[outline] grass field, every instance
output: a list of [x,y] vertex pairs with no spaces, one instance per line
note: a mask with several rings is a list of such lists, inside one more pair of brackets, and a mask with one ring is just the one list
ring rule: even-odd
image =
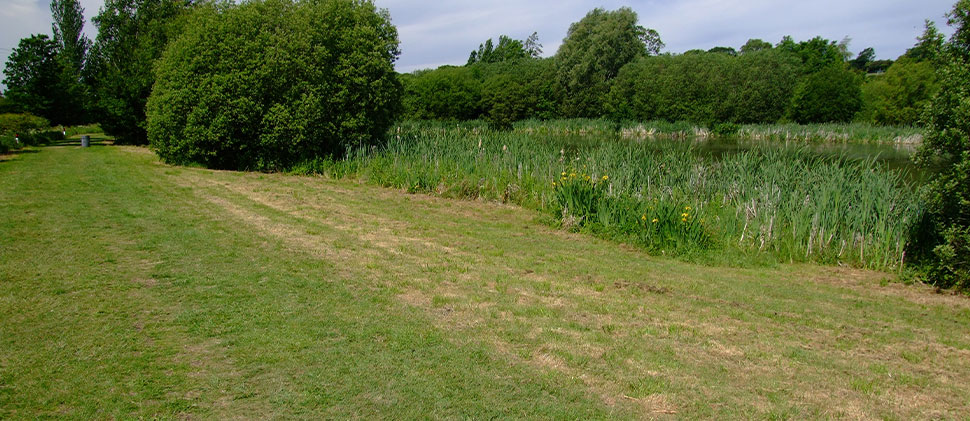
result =
[[342,180],[274,174],[224,172],[162,165],[147,149],[107,146],[82,149],[71,144],[30,150],[0,159],[0,418],[547,418],[964,419],[970,412],[970,299],[892,282],[885,273],[804,264],[748,268],[702,266],[647,255],[635,248],[551,228],[536,221],[538,212],[492,203],[443,199]]

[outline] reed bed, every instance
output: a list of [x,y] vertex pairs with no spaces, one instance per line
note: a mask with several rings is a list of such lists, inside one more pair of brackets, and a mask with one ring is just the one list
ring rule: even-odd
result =
[[[917,127],[898,127],[873,125],[865,123],[838,123],[801,125],[790,123],[788,124],[759,124],[737,125],[736,133],[731,133],[739,138],[761,141],[774,141],[790,143],[860,143],[916,145],[922,142],[922,130]],[[553,135],[569,135],[614,136],[631,139],[670,139],[703,138],[718,135],[717,131],[707,126],[684,122],[651,121],[647,122],[614,122],[602,119],[567,119],[542,121],[538,120],[526,120],[518,122],[514,125],[514,131],[526,134]],[[471,124],[485,125],[473,121]]]
[[754,140],[769,140],[773,141],[823,143],[843,143],[847,142],[916,145],[922,142],[922,129],[915,127],[901,127],[873,125],[866,123],[830,123],[828,124],[811,124],[807,125],[791,124],[758,124],[742,126],[739,131],[739,136]]
[[323,173],[333,177],[356,177],[384,186],[451,197],[508,202],[542,211],[563,227],[635,244],[657,254],[716,257],[728,260],[750,258],[784,261],[810,261],[887,270],[898,268],[904,263],[909,227],[922,211],[910,185],[898,172],[887,170],[873,160],[858,161],[817,156],[804,148],[758,148],[714,159],[695,152],[690,142],[637,141],[614,136],[591,136],[604,126],[591,125],[579,134],[579,122],[559,122],[556,131],[526,125],[509,132],[491,131],[484,124],[410,123],[394,128],[385,146],[354,150],[345,159],[308,162],[294,170],[303,173]]

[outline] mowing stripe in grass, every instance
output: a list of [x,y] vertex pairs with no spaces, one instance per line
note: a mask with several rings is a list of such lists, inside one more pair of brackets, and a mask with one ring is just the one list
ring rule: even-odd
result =
[[359,268],[340,268],[279,238],[245,228],[215,204],[199,199],[194,190],[172,184],[184,170],[156,166],[151,156],[114,148],[87,151],[70,148],[50,148],[17,162],[2,164],[5,182],[0,198],[5,202],[0,293],[4,301],[0,335],[4,340],[0,408],[5,417],[30,417],[46,413],[82,417],[172,416],[190,414],[223,418],[235,416],[334,417],[395,415],[405,417],[583,416],[596,418],[622,415],[589,396],[578,380],[507,363],[477,346],[453,344],[412,309],[400,305]]

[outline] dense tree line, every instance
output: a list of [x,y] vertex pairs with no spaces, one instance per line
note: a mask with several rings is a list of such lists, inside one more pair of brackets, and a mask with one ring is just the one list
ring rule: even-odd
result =
[[[799,123],[861,121],[891,125],[918,125],[920,112],[939,88],[931,60],[944,40],[930,21],[918,44],[897,61],[875,60],[875,51],[868,47],[851,59],[847,40],[836,42],[818,37],[799,42],[787,36],[775,44],[755,38],[736,49],[727,45],[677,54],[660,52],[664,46],[657,31],[640,26],[635,11],[623,8],[612,11],[596,8],[571,26],[559,50],[551,58],[541,58],[542,48],[536,33],[523,40],[501,35],[495,44],[490,38],[471,51],[467,64],[398,75],[404,86],[402,99],[405,118],[452,120],[484,119],[502,128],[524,118],[603,117],[620,120],[651,120],[688,121],[700,124],[794,121]],[[108,0],[92,20],[100,32],[92,44],[81,35],[82,12],[77,0],[56,0],[50,5],[54,19],[53,36],[38,34],[24,39],[8,59],[5,96],[16,111],[33,113],[60,125],[96,121],[120,142],[143,144],[149,140],[146,106],[157,76],[154,70],[167,47],[188,31],[186,27],[196,10],[210,7],[212,3],[187,0]]]
[[523,46],[537,42],[535,33],[525,42],[501,35],[498,48],[489,40],[479,46],[464,67],[448,66],[404,75],[406,117],[415,119],[464,120],[481,118],[504,128],[517,119],[542,118],[603,117],[618,120],[655,120],[684,121],[712,125],[718,123],[771,123],[781,121],[808,123],[861,121],[889,125],[913,125],[919,122],[919,113],[938,87],[927,50],[941,38],[931,32],[920,37],[920,43],[898,61],[876,60],[874,49],[866,48],[853,59],[848,50],[849,39],[837,42],[818,37],[799,42],[787,36],[776,44],[752,38],[738,50],[723,46],[677,54],[659,52],[664,47],[658,32],[638,26],[636,13],[626,7],[615,11],[596,9],[571,27],[558,52],[551,58],[541,59],[524,51]]

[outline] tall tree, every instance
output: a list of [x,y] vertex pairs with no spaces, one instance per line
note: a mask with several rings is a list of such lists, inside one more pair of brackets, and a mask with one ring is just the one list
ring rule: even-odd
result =
[[542,48],[543,47],[538,38],[537,32],[533,32],[524,42],[524,47],[529,56],[535,59],[539,59],[541,56],[543,51]]
[[59,67],[56,60],[57,44],[46,35],[42,34],[37,34],[21,40],[8,58],[4,72],[4,82],[6,89],[4,96],[8,98],[21,109],[27,112],[51,119],[55,118],[53,105],[56,98],[56,86],[59,73]]
[[943,47],[945,43],[945,38],[939,31],[936,26],[935,22],[926,19],[924,32],[917,39],[917,43],[914,47],[907,50],[905,55],[917,61],[927,61],[934,60],[939,52]]
[[639,25],[637,15],[632,9],[624,7],[614,11],[609,11],[599,8],[592,10],[581,20],[571,25],[563,42],[556,55],[558,67],[558,79],[567,94],[563,105],[565,115],[573,117],[594,117],[602,114],[604,96],[609,90],[611,80],[615,78],[623,66],[637,58],[652,54],[657,54],[664,45],[656,31]]
[[82,33],[84,23],[83,10],[77,0],[52,0],[50,7],[53,20],[52,28],[54,36],[53,40],[57,45],[57,60],[60,67],[60,72],[57,83],[57,98],[54,105],[58,118],[56,122],[63,124],[74,124],[84,122],[86,118],[86,89],[81,79],[82,73],[90,42]]
[[179,32],[180,18],[189,10],[192,0],[107,0],[93,21],[100,31],[91,49],[86,71],[93,93],[97,118],[106,132],[115,136],[117,141],[122,143],[143,144],[148,142],[146,127],[146,104],[155,80],[152,69],[167,45]]
[[53,40],[58,46],[58,56],[71,71],[75,73],[79,80],[86,56],[91,43],[82,32],[84,24],[83,10],[77,0],[52,0],[50,7],[53,19],[52,29],[54,35]]

